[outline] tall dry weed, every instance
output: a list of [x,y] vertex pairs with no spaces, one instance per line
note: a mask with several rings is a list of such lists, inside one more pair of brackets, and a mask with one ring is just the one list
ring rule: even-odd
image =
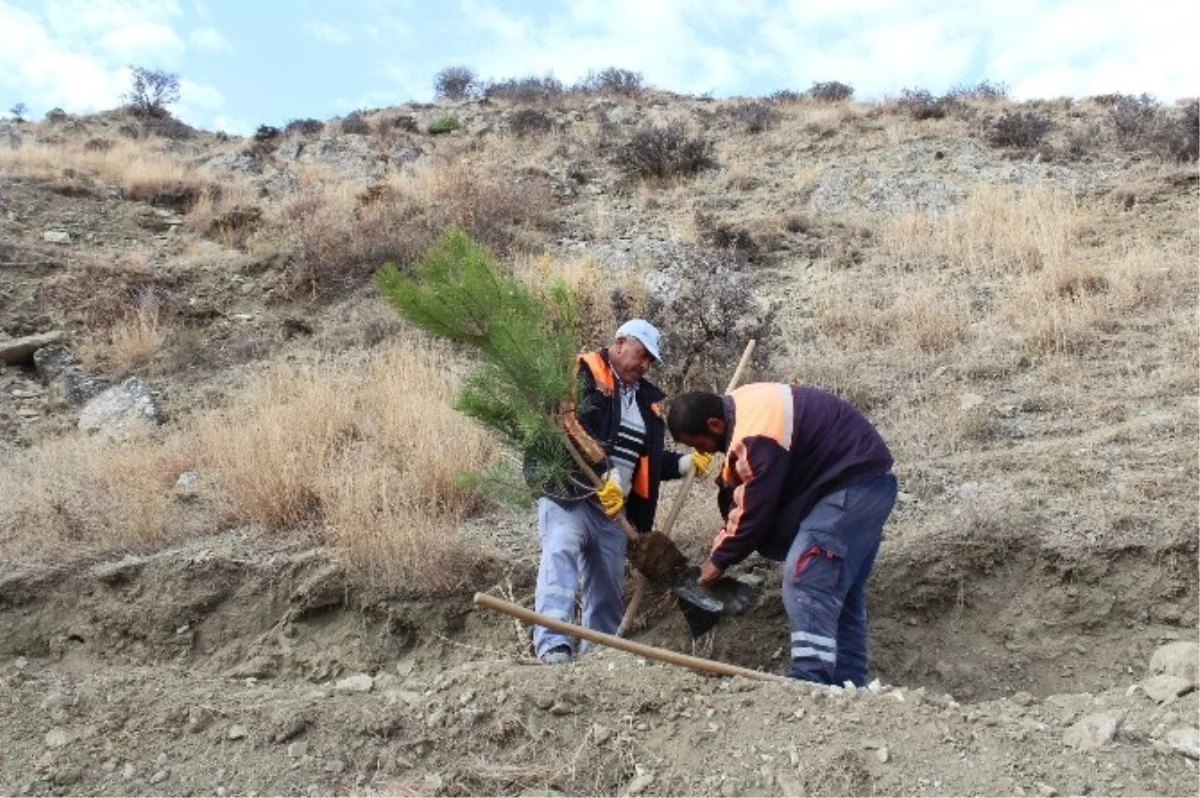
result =
[[899,215],[879,232],[880,255],[898,266],[915,267],[947,267],[979,277],[1013,274],[1052,268],[1068,259],[1076,232],[1086,220],[1076,197],[1062,191],[1043,188],[1028,190],[990,184],[981,187],[956,208],[943,214],[916,210]]
[[324,364],[275,370],[250,386],[232,407],[198,427],[202,469],[210,470],[228,499],[227,512],[239,519],[279,530],[314,523],[347,550],[352,560],[376,575],[403,578],[426,589],[445,590],[462,582],[478,557],[458,544],[454,529],[463,518],[482,507],[480,496],[459,481],[461,471],[486,468],[499,454],[494,440],[452,407],[455,392],[448,355],[440,350],[399,347],[378,355],[369,362]]

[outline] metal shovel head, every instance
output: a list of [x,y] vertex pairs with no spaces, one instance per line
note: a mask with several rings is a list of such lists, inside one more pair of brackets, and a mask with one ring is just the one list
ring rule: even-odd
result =
[[715,610],[691,601],[681,601],[680,606],[693,638],[699,638],[713,629],[722,617],[744,613],[753,606],[758,596],[760,588],[729,576],[723,576],[714,584],[705,588],[696,588],[704,591],[704,595],[720,604],[720,609]]

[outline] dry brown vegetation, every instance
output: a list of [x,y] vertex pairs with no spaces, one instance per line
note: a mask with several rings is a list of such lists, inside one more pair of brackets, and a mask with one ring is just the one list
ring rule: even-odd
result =
[[[772,105],[675,100],[645,105],[636,117],[618,123],[584,99],[563,95],[526,108],[510,97],[480,110],[458,109],[464,128],[434,138],[422,132],[445,108],[355,113],[355,128],[383,162],[399,148],[415,152],[373,176],[340,172],[336,162],[285,160],[281,144],[315,141],[321,125],[293,126],[259,142],[207,144],[206,156],[246,153],[259,171],[216,175],[198,158],[181,159],[152,137],[128,140],[104,131],[0,150],[0,174],[67,189],[118,185],[126,198],[165,203],[185,212],[186,246],[168,255],[122,246],[72,259],[38,284],[39,309],[55,321],[82,325],[79,350],[88,366],[111,377],[142,372],[168,376],[174,364],[201,363],[212,344],[206,319],[223,319],[220,362],[254,361],[283,345],[254,326],[228,330],[229,307],[191,309],[196,289],[221,295],[207,270],[241,268],[233,303],[260,296],[288,315],[318,299],[354,325],[350,339],[369,348],[398,329],[361,310],[370,277],[382,262],[411,263],[446,225],[458,222],[534,286],[565,276],[579,303],[582,340],[599,346],[626,316],[657,313],[671,346],[710,345],[729,323],[703,300],[746,292],[748,316],[778,304],[781,334],[759,344],[772,355],[752,377],[805,380],[840,392],[875,415],[919,486],[933,460],[1008,440],[1015,423],[997,414],[992,396],[1036,392],[1038,407],[1089,406],[1091,412],[1118,415],[1119,381],[1094,366],[1150,336],[1169,348],[1151,379],[1154,391],[1195,391],[1189,311],[1194,308],[1196,231],[1153,213],[1195,187],[1189,173],[1150,150],[1131,161],[1121,179],[1107,183],[1078,170],[1069,180],[1004,166],[1022,146],[1010,136],[992,162],[980,148],[1006,104],[997,98],[959,97],[943,118],[923,118],[909,103],[818,102],[798,96]],[[338,358],[261,378],[214,417],[200,413],[117,451],[164,475],[143,481],[149,520],[114,522],[103,498],[53,499],[46,506],[77,507],[64,517],[21,504],[56,531],[49,542],[103,528],[120,541],[156,540],[177,524],[179,508],[168,495],[181,467],[174,453],[186,449],[220,499],[222,523],[247,522],[273,528],[316,526],[344,544],[367,570],[394,573],[478,507],[454,477],[459,467],[496,454],[450,407],[452,395],[434,371],[457,368],[453,354],[440,353],[413,378],[390,383],[380,364],[405,373],[417,366],[394,353],[353,368]],[[1033,159],[1076,163],[1116,139],[1107,105],[1082,100],[1030,107],[1062,123],[1022,151]],[[658,179],[630,179],[619,166],[637,155],[637,130],[676,130],[683,145],[699,130],[712,137],[715,168]],[[954,188],[930,205],[886,195],[869,171],[924,177],[957,154],[973,169],[986,162],[1006,177],[962,180],[957,172],[936,173]],[[22,453],[21,473],[46,472],[34,495],[53,495],[58,473],[85,474],[95,441],[70,458],[61,444]],[[702,358],[688,385],[725,383],[720,362]],[[466,462],[437,467],[439,436],[452,435]],[[419,432],[386,424],[419,412],[433,423]],[[697,252],[728,259],[717,286]],[[263,188],[268,169],[287,174],[289,189]],[[595,250],[555,252],[556,238],[587,243]],[[421,468],[385,465],[394,449]],[[109,490],[100,478],[75,476],[72,483]],[[398,536],[393,530],[434,528],[438,535]],[[843,206],[823,198],[844,185]],[[169,280],[160,263],[178,256]]]
[[[464,517],[481,508],[481,498],[459,480],[460,471],[486,467],[498,455],[493,441],[452,409],[454,386],[448,379],[448,353],[427,345],[402,344],[369,359],[351,358],[269,370],[231,397],[226,407],[193,415],[167,431],[146,430],[127,442],[62,438],[17,456],[0,479],[0,527],[9,531],[2,543],[6,559],[55,556],[70,550],[105,550],[153,547],[200,530],[214,532],[236,523],[275,531],[309,529],[346,550],[352,562],[368,576],[434,593],[452,589],[467,580],[486,553],[460,546],[455,530]],[[195,472],[200,483],[195,492],[175,486],[182,473]],[[448,441],[453,441],[453,457],[446,457]]]

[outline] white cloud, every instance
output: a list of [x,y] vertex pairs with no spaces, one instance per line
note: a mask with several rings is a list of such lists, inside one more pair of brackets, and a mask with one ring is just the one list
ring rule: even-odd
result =
[[190,46],[200,50],[222,51],[231,49],[228,40],[214,27],[205,27],[191,31],[188,35],[188,42]]
[[[180,64],[187,47],[170,23],[181,14],[174,0],[58,0],[27,10],[5,0],[0,0],[0,85],[39,112],[58,106],[76,114],[117,108],[130,85],[129,64],[158,69]],[[209,114],[225,102],[216,88],[191,82],[182,82],[178,116],[189,123],[201,110]]]
[[353,40],[352,34],[344,28],[332,24],[321,22],[307,22],[305,26],[306,31],[311,35],[321,41],[338,46],[347,44]]

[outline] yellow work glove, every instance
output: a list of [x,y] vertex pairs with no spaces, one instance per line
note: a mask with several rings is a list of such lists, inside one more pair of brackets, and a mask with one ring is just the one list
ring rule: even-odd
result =
[[688,454],[682,455],[679,468],[681,476],[685,478],[694,474],[697,478],[705,476],[714,459],[714,455],[697,451]]
[[596,495],[606,515],[614,518],[621,510],[624,504],[624,494],[620,484],[614,479],[609,477],[602,488],[597,490]]

